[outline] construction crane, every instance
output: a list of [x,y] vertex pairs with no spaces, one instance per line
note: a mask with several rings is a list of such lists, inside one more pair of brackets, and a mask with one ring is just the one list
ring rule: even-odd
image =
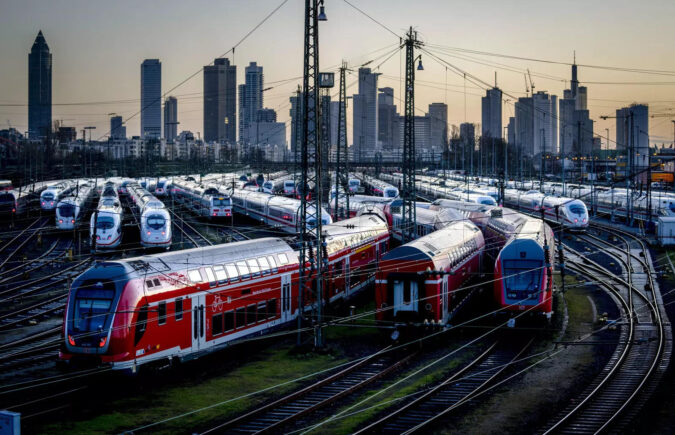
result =
[[526,97],[530,96],[529,95],[529,90],[527,76],[524,72],[525,89],[526,91]]
[[532,80],[531,74],[529,68],[527,70],[527,75],[529,79],[530,85],[531,95],[534,96],[534,92],[535,86],[533,81]]

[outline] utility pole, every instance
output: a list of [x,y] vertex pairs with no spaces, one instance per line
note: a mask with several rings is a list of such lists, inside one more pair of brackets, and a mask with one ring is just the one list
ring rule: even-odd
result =
[[543,194],[543,181],[544,165],[544,161],[545,139],[545,135],[544,133],[545,131],[543,127],[541,130],[541,137],[542,139],[540,153],[541,158],[540,167],[540,190]]
[[[416,226],[416,199],[415,172],[416,166],[415,161],[416,155],[415,151],[414,102],[415,63],[416,59],[414,49],[423,46],[417,38],[417,32],[413,30],[411,26],[401,47],[405,47],[406,53],[405,96],[403,161],[402,166],[403,172],[402,195],[402,217],[401,224],[402,244],[417,238]],[[423,70],[420,54],[418,69]]]
[[[347,63],[343,61],[340,71],[338,114],[338,139],[336,156],[335,183],[336,187],[335,208],[335,221],[339,219],[338,211],[339,209],[339,189],[341,185],[345,193],[345,213],[342,217],[349,217],[349,190],[348,186],[349,170],[349,160],[347,140],[346,117],[347,100],[346,93],[346,79]],[[344,152],[344,163],[340,160]]]
[[[324,11],[323,0],[305,0],[304,41],[303,98],[304,105],[302,129],[303,133],[301,157],[302,161],[301,168],[300,247],[300,258],[298,299],[299,303],[298,322],[298,345],[301,345],[301,333],[303,308],[302,299],[304,291],[311,295],[314,286],[316,292],[317,314],[317,323],[315,335],[315,347],[323,347],[324,343],[322,329],[324,252],[321,216],[322,210],[322,190],[321,139],[319,93],[319,33],[318,22],[326,20]],[[314,192],[310,192],[310,186],[313,182],[315,187]]]

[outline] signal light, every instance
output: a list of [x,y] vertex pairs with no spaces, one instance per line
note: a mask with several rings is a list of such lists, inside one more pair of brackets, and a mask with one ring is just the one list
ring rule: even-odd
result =
[[68,335],[68,341],[71,346],[75,346],[76,344],[76,343],[72,335]]

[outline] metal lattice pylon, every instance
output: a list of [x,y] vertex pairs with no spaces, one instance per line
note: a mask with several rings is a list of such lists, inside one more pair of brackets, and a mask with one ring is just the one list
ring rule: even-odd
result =
[[319,94],[319,67],[318,0],[305,0],[304,66],[303,77],[303,137],[301,155],[301,176],[299,193],[301,197],[300,222],[300,253],[299,282],[298,345],[301,340],[300,331],[302,327],[303,295],[315,294],[318,324],[317,323],[315,342],[316,346],[323,346],[323,338],[321,324],[324,259],[321,215],[322,205],[322,182],[321,152]]
[[[345,76],[347,69],[347,63],[343,61],[340,71],[339,97],[338,110],[338,140],[336,156],[336,166],[335,171],[336,175],[335,182],[336,190],[334,214],[336,220],[349,217],[349,188],[348,184],[349,172],[349,158],[347,140],[346,115],[347,102],[346,91],[346,80]],[[339,188],[342,187],[345,193],[345,206],[343,215],[339,215]]]
[[405,99],[403,156],[402,169],[403,174],[401,198],[402,199],[401,222],[402,242],[405,243],[417,237],[416,224],[416,219],[415,156],[414,88],[415,72],[414,64],[415,62],[414,49],[420,47],[421,43],[417,39],[417,33],[411,26],[401,47],[405,47],[406,52]]

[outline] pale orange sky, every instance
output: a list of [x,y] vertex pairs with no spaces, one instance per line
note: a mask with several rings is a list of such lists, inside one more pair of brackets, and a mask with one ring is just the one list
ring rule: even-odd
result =
[[[95,125],[94,138],[108,133],[110,112],[129,118],[140,109],[140,63],[146,58],[159,58],[162,62],[162,87],[165,92],[226,51],[279,4],[282,0],[255,0],[191,1],[159,0],[106,2],[85,0],[0,0],[0,125],[5,129],[8,123],[24,132],[27,128],[27,56],[38,29],[42,29],[53,55],[53,117],[78,128]],[[536,90],[546,90],[561,97],[570,75],[570,66],[448,52],[439,47],[453,47],[570,63],[575,49],[578,63],[660,70],[675,71],[675,47],[672,43],[672,20],[675,15],[675,2],[666,0],[630,1],[573,0],[569,1],[441,1],[349,0],[401,36],[411,24],[430,49],[449,62],[492,84],[496,69],[499,86],[516,97],[525,95],[524,69],[531,69]],[[301,81],[275,82],[302,75],[303,0],[290,0],[235,51],[234,59],[241,83],[245,65],[254,60],[264,67],[266,86],[275,86],[265,93],[265,106],[276,109],[280,121],[288,121],[288,98]],[[675,73],[657,75],[579,68],[579,78],[589,89],[589,108],[596,123],[595,133],[605,136],[605,128],[610,128],[610,140],[615,138],[614,120],[600,121],[600,115],[613,115],[616,109],[632,102],[649,103],[651,114],[674,114],[650,119],[651,143],[672,142],[675,113]],[[327,22],[321,24],[321,69],[333,69],[345,58],[354,68],[387,52],[398,44],[398,39],[341,0],[326,0]],[[484,91],[467,82],[465,107],[464,80],[423,53],[425,70],[417,74],[416,106],[424,112],[430,102],[446,102],[449,106],[449,123],[480,122],[480,98]],[[180,130],[202,131],[202,73],[170,93],[178,98]],[[400,97],[401,56],[397,53],[381,66],[380,87],[393,86],[396,97]],[[138,135],[140,121],[138,116],[127,121],[127,135]],[[504,105],[504,119],[513,115],[512,102]],[[357,91],[354,84],[347,93]],[[617,84],[635,82],[652,84]]]

